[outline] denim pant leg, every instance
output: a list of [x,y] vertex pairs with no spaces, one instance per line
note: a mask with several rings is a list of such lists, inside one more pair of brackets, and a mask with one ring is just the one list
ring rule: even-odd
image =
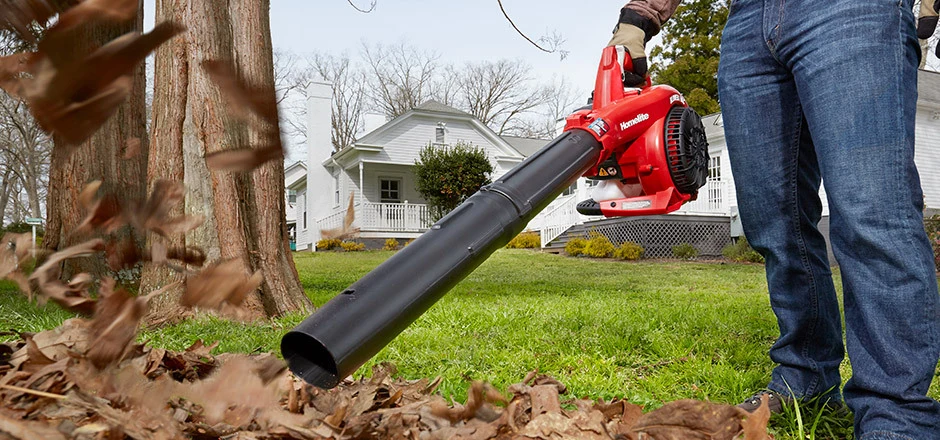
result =
[[848,351],[853,373],[844,390],[846,401],[855,414],[856,434],[861,439],[904,438],[917,439],[940,438],[940,403],[925,396],[936,370],[940,346],[940,312],[932,251],[922,222],[923,196],[914,162],[914,126],[917,96],[918,45],[915,35],[911,0],[830,0],[825,8],[811,0],[787,0],[789,17],[782,20],[782,31],[777,47],[781,61],[792,73],[813,140],[830,204],[831,241],[842,271]]
[[764,17],[764,0],[735,0],[723,36],[719,74],[719,88],[725,132],[736,188],[738,205],[746,236],[753,247],[765,257],[767,277],[772,308],[777,317],[780,335],[770,351],[770,358],[779,365],[773,371],[769,388],[780,393],[803,397],[822,395],[839,400],[839,366],[844,357],[841,316],[828,262],[825,240],[817,228],[822,212],[819,196],[820,174],[812,138],[809,134],[792,75],[779,62],[765,40]]

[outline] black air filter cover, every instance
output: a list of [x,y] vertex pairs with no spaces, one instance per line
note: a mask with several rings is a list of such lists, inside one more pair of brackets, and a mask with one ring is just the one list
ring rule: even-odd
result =
[[672,109],[667,117],[665,127],[665,150],[667,162],[673,182],[678,190],[685,194],[696,194],[699,188],[705,185],[708,175],[709,156],[705,130],[700,117],[695,111],[690,108],[677,106]]

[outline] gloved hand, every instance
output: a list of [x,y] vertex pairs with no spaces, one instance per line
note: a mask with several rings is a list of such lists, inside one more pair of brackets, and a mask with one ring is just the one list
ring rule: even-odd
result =
[[645,52],[645,35],[644,31],[633,25],[619,22],[613,36],[608,45],[613,46],[622,47],[629,55],[632,59],[633,72],[625,71],[623,81],[625,86],[632,87],[640,86],[645,83],[648,75],[648,69],[647,56]]
[[632,59],[633,71],[624,71],[624,85],[628,87],[642,86],[646,81],[648,74],[648,65],[645,45],[660,29],[648,18],[644,17],[632,10],[626,7],[621,10],[619,22],[608,45],[618,47],[618,53],[627,53]]
[[[938,9],[940,9],[940,0],[922,0],[920,14],[918,21],[917,32],[918,38],[923,39],[929,39],[934,33],[938,24]],[[937,45],[936,52],[937,56],[940,57],[940,44]]]

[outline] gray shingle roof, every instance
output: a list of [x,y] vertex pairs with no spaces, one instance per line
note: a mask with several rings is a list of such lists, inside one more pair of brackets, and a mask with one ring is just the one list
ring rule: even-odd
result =
[[539,150],[550,142],[550,140],[539,139],[509,136],[501,136],[503,140],[510,144],[514,148],[526,157],[530,156]]
[[462,115],[469,115],[468,113],[446,105],[434,100],[429,100],[420,105],[415,108],[415,110],[424,111]]

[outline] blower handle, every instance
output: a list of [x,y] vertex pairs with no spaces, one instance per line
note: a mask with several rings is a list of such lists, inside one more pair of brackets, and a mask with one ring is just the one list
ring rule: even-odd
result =
[[[615,101],[627,96],[627,90],[636,90],[636,88],[628,88],[623,85],[623,73],[628,70],[633,71],[633,61],[629,54],[622,46],[608,46],[603,50],[595,84],[593,106],[593,110],[598,110],[609,105]],[[651,88],[651,79],[647,76],[643,89]]]

